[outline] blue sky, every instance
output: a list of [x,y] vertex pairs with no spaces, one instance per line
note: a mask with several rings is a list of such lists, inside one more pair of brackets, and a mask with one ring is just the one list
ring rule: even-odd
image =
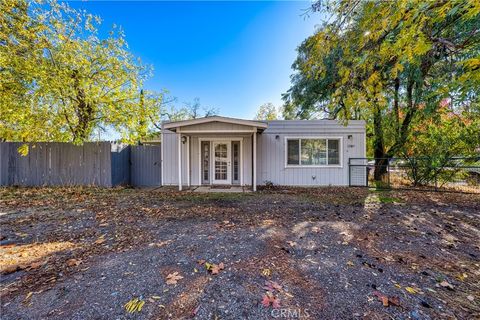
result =
[[154,75],[145,85],[146,89],[159,91],[164,89],[169,91],[170,95],[176,97],[179,105],[193,101],[195,97],[200,98],[201,105],[219,108],[221,115],[251,119],[262,103],[271,102],[278,106],[282,103],[281,96],[290,86],[291,65],[296,57],[296,48],[305,38],[313,33],[315,27],[319,22],[319,16],[313,15],[308,18],[301,15],[309,5],[307,1],[219,2],[173,2],[151,1],[139,2],[111,1],[89,2],[69,2],[72,7],[85,9],[89,12],[101,16],[102,22],[101,33],[107,32],[114,23],[124,28],[127,41],[132,52],[154,68]]

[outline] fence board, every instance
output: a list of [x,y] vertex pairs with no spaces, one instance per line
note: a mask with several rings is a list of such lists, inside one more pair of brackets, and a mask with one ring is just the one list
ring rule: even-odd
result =
[[131,184],[134,186],[161,186],[161,146],[131,146]]
[[21,156],[18,152],[18,148],[23,144],[16,142],[1,142],[0,147],[0,185],[35,186],[49,186],[88,185],[107,187],[118,185],[147,186],[161,186],[161,146],[130,146],[111,142],[85,143],[80,146],[67,143],[30,143],[28,156]]

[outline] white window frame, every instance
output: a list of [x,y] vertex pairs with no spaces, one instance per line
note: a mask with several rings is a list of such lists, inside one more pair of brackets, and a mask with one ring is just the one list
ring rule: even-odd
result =
[[[284,144],[285,156],[284,158],[285,168],[343,168],[343,136],[286,136],[284,139]],[[326,140],[326,158],[327,164],[323,165],[301,165],[301,141],[302,139],[306,140],[311,139],[322,139]],[[288,140],[299,140],[299,164],[297,165],[288,164]],[[328,140],[339,140],[339,164],[328,164]]]

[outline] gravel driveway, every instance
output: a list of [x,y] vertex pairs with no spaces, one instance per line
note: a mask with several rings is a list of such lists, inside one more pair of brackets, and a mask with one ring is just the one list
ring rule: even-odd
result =
[[[0,192],[0,221],[1,319],[270,319],[301,318],[324,319],[480,319],[480,195],[396,191],[378,192],[361,188],[279,189],[244,194],[203,194],[120,189],[2,188]],[[130,300],[137,308],[130,313],[125,306]]]

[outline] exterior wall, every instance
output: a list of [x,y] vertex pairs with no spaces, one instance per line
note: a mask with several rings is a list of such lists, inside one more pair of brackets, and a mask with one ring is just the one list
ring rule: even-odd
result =
[[[199,181],[200,161],[200,139],[216,139],[213,137],[224,138],[243,138],[242,160],[243,170],[241,173],[243,176],[243,183],[246,185],[252,185],[252,141],[251,136],[245,135],[231,135],[223,133],[221,134],[200,134],[190,135],[190,163],[191,185],[196,186],[201,185],[201,181]],[[178,144],[177,140],[178,134],[168,130],[164,130],[163,141],[164,139],[163,174],[163,185],[178,185]],[[188,142],[182,145],[182,185],[187,186],[188,181],[187,172],[188,168],[187,161],[187,156]]]
[[[287,121],[282,120],[278,121],[270,121],[267,128],[263,133],[258,135],[257,158],[257,185],[263,185],[268,181],[278,185],[305,186],[348,185],[348,159],[356,157],[365,157],[366,150],[365,139],[365,125],[363,121],[350,121],[346,127],[333,120],[297,120]],[[286,167],[286,137],[342,137],[342,144],[341,148],[342,158],[341,167],[332,168],[326,167]],[[352,139],[347,139],[350,134]]]
[[[365,123],[361,121],[350,121],[347,127],[333,120],[298,120],[288,121],[280,120],[268,122],[268,127],[263,133],[257,134],[257,185],[263,185],[267,181],[280,185],[305,186],[348,185],[348,158],[365,157],[366,153],[365,138]],[[285,137],[342,137],[341,154],[341,167],[286,167]],[[182,127],[180,131],[194,131],[200,133],[189,133],[190,139],[190,169],[191,185],[196,186],[202,184],[199,180],[200,162],[200,138],[211,138],[216,136],[220,138],[243,137],[242,157],[243,167],[242,175],[244,185],[252,185],[252,135],[247,133],[240,134],[218,133],[204,133],[200,131],[215,130],[231,130],[235,127],[240,130],[252,130],[248,127],[239,125],[212,122],[210,123]],[[177,133],[164,129],[163,144],[163,185],[178,185],[178,166]],[[187,150],[188,144],[184,143],[182,147],[182,184],[187,187]],[[353,137],[348,139],[349,134]]]

